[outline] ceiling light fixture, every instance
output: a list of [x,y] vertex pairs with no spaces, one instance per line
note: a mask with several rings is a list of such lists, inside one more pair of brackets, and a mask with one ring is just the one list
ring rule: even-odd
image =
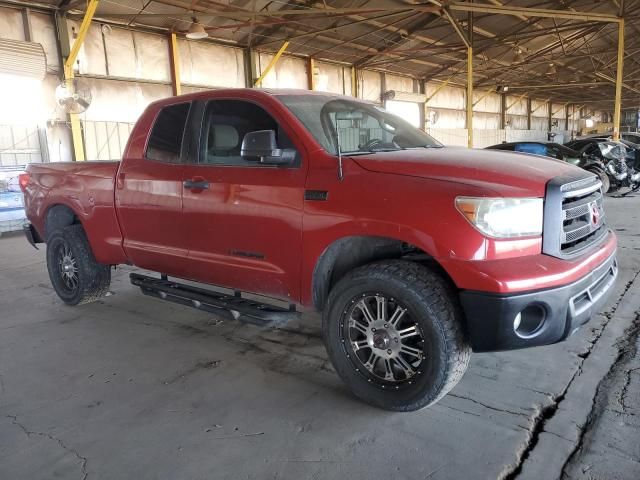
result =
[[557,70],[554,64],[555,63],[549,63],[549,65],[547,71],[545,72],[547,76],[548,75],[555,75],[557,74]]
[[515,50],[514,48],[515,53],[514,60],[515,63],[521,63],[524,61],[524,57],[522,49],[518,46],[516,45]]
[[192,16],[192,23],[187,33],[186,34],[186,38],[193,40],[197,40],[207,38],[209,34],[205,30],[202,24],[198,23],[197,18]]

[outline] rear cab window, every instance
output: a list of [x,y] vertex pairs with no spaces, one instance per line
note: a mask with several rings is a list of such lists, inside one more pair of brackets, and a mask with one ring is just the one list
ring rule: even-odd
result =
[[181,103],[163,107],[157,116],[150,134],[145,154],[145,158],[152,160],[168,163],[180,163],[182,158],[185,129],[191,105],[191,103]]

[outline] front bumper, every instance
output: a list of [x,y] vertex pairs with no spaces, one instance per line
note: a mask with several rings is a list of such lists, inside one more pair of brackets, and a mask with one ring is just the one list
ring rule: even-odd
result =
[[[472,348],[477,352],[508,350],[551,344],[564,340],[601,310],[610,296],[618,271],[617,259],[614,254],[590,273],[573,283],[559,287],[520,294],[496,294],[473,291],[462,291],[459,296],[466,315],[468,332]],[[518,313],[525,311],[540,312],[540,325],[531,331],[515,331],[514,322]]]

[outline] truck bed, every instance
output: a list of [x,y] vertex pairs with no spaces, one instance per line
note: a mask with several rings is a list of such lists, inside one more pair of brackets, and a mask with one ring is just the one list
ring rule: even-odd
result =
[[98,262],[113,263],[114,257],[121,257],[124,262],[126,257],[122,248],[122,237],[116,214],[114,198],[115,180],[120,162],[116,161],[105,162],[99,161],[75,162],[35,164],[28,165],[26,170],[30,176],[30,181],[25,193],[25,208],[27,215],[42,238],[46,238],[46,219],[52,207],[59,205],[69,207],[84,226]]

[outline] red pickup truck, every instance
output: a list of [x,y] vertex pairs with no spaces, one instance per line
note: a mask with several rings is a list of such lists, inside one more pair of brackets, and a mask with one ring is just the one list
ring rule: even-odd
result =
[[108,291],[111,268],[123,263],[158,272],[158,276],[131,273],[131,281],[147,295],[266,326],[280,326],[308,308],[323,312],[323,336],[335,369],[355,395],[374,405],[391,410],[413,410],[435,403],[457,383],[466,369],[471,351],[485,352],[545,345],[564,340],[602,308],[617,275],[615,234],[606,226],[600,181],[590,173],[560,161],[506,152],[449,148],[376,105],[343,96],[296,90],[226,89],[169,98],[149,105],[135,126],[121,161],[30,165],[21,180],[29,223],[24,229],[31,244],[46,243],[48,271],[57,295],[70,306],[96,300]]

